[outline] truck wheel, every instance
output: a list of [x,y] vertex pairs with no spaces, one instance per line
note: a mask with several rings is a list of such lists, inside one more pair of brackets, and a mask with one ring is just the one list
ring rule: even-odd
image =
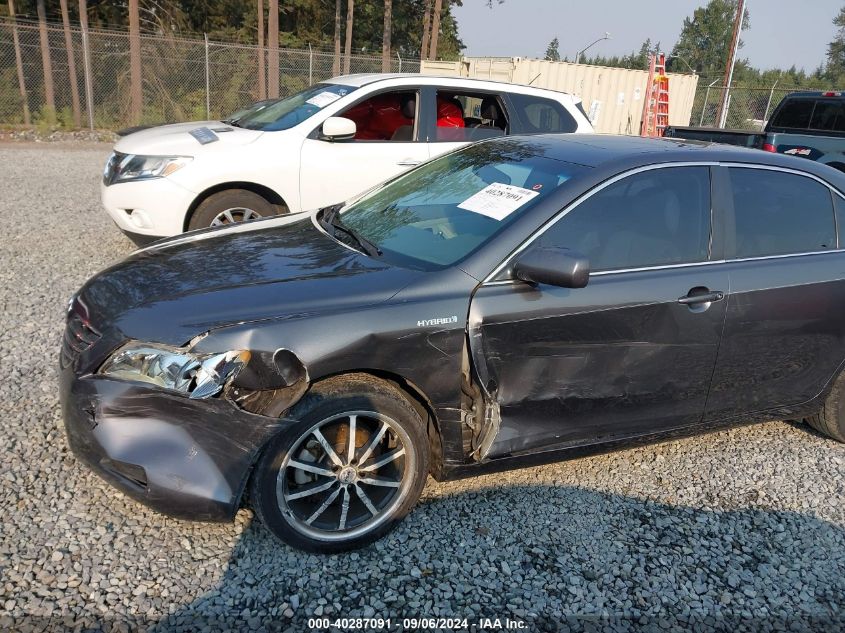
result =
[[213,226],[220,226],[258,218],[272,216],[278,213],[277,207],[261,196],[251,191],[240,189],[231,189],[216,193],[208,197],[196,208],[189,222],[188,231]]
[[841,442],[845,442],[845,372],[837,378],[831,391],[826,400],[822,410],[805,420],[808,424],[821,433]]
[[334,377],[316,385],[288,414],[298,421],[270,441],[256,467],[251,481],[250,499],[257,516],[282,542],[307,551],[329,553],[357,548],[376,540],[393,528],[416,504],[425,483],[429,466],[428,441],[423,420],[407,397],[395,386],[364,375]]

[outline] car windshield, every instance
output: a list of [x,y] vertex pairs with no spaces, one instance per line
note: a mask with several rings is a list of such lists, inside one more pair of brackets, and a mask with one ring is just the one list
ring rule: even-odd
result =
[[586,167],[545,157],[542,150],[515,140],[501,140],[494,143],[479,143],[430,162],[365,195],[341,212],[340,219],[344,225],[373,244],[390,260],[431,269],[452,265],[476,250],[498,232]]
[[266,108],[271,104],[279,101],[279,99],[268,99],[259,101],[252,104],[235,112],[223,120],[225,122],[236,122],[241,119],[253,114],[262,109]]
[[306,120],[328,105],[354,91],[356,87],[334,84],[317,84],[302,91],[246,114],[237,120],[237,125],[243,128],[266,131],[274,131],[288,129]]

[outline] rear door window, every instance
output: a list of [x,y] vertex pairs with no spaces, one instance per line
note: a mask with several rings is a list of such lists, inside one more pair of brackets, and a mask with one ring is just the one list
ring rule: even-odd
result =
[[804,130],[809,127],[815,103],[814,99],[787,99],[775,115],[772,122],[772,127],[800,129]]
[[845,132],[845,102],[833,100],[819,100],[816,103],[809,127],[814,130],[826,131]]
[[574,118],[561,103],[553,100],[521,94],[511,93],[509,97],[514,109],[514,113],[519,121],[519,128],[518,133],[528,134],[545,133],[567,133],[574,132],[579,126]]
[[730,168],[734,206],[736,251],[736,258],[748,258],[822,251],[837,248],[836,229],[831,192],[827,187],[808,177],[773,170],[742,168]]
[[435,140],[439,142],[466,142],[507,135],[509,124],[507,113],[500,95],[485,93],[474,93],[449,89],[438,89],[436,95],[436,129]]

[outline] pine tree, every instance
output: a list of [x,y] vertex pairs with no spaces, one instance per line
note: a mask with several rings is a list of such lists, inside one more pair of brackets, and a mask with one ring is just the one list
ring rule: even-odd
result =
[[547,47],[544,59],[548,61],[560,61],[559,45],[559,41],[557,37],[554,37],[551,41]]
[[845,74],[845,8],[842,8],[837,16],[832,21],[837,28],[837,32],[834,40],[828,44],[827,64],[825,74],[830,81],[839,83]]
[[[726,60],[733,32],[733,25],[738,5],[738,0],[711,0],[706,6],[695,10],[691,18],[686,18],[678,41],[671,54],[683,58],[699,73],[705,75],[717,75],[724,72]],[[748,10],[746,10],[743,22],[743,30],[750,28]],[[739,47],[744,46],[740,39]]]

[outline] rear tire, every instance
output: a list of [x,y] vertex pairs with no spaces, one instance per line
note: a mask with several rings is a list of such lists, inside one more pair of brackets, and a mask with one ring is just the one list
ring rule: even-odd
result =
[[236,223],[247,220],[276,215],[279,213],[278,208],[260,195],[251,191],[242,189],[230,189],[213,194],[201,202],[192,215],[187,230],[192,230]]
[[826,400],[822,410],[805,420],[808,424],[821,433],[840,442],[845,442],[845,372],[837,378],[831,391]]
[[250,500],[258,518],[282,541],[294,547],[311,552],[332,553],[358,548],[373,542],[391,530],[409,513],[419,499],[429,471],[429,447],[424,423],[416,409],[403,392],[389,383],[362,374],[333,377],[314,386],[289,414],[296,422],[269,442],[256,466],[251,483]]

